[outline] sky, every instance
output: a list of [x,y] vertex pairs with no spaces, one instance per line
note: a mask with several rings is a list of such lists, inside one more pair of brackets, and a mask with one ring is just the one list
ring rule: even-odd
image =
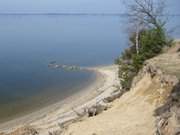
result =
[[[123,13],[126,11],[126,7],[123,1],[132,1],[130,0],[0,0],[0,13],[22,13],[26,12],[35,13],[61,13]],[[178,7],[180,4],[180,0],[167,0],[167,2],[170,8],[170,11],[175,14],[180,14],[179,7]]]
[[166,0],[167,2],[166,6],[169,8],[169,12],[172,14],[180,14],[179,5],[180,7],[180,0]]
[[123,7],[122,2],[122,0],[0,0],[0,12],[66,12],[78,12],[83,13],[81,12],[102,13],[106,12],[109,13],[116,13],[123,12],[124,9],[120,8]]

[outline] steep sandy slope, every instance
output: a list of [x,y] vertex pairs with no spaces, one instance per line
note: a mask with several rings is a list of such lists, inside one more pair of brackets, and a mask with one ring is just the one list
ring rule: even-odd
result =
[[161,86],[160,79],[156,77],[152,79],[150,75],[148,74],[141,79],[131,91],[124,94],[121,98],[117,100],[112,103],[112,108],[103,113],[98,116],[90,118],[84,121],[77,123],[74,124],[69,127],[66,133],[66,135],[91,135],[95,134],[100,135],[152,135],[154,134],[156,129],[155,126],[155,122],[154,111],[157,107],[157,106],[161,105],[164,101],[169,95],[169,93],[172,88],[170,87],[164,87],[164,88]]
[[135,79],[137,83],[134,84],[132,89],[128,92],[124,94],[121,98],[117,100],[112,103],[112,108],[95,117],[88,118],[82,121],[73,124],[69,126],[64,134],[67,135],[154,135],[157,129],[157,125],[156,118],[154,115],[156,109],[166,103],[166,101],[171,94],[172,89],[177,85],[179,79],[175,76],[179,76],[180,72],[180,60],[179,53],[177,53],[177,49],[179,48],[179,44],[168,52],[148,61],[147,61],[146,65],[143,70],[139,73],[138,77]]
[[[180,135],[180,80],[180,42],[178,41],[173,47],[168,50],[168,52],[161,55],[160,56],[153,59],[150,62],[158,66],[163,72],[172,76],[176,76],[177,80],[178,78],[178,83],[171,89],[171,93],[164,104],[160,107],[156,109],[156,116],[157,120],[156,121],[157,131],[157,135]],[[173,77],[169,77],[169,81],[173,81]]]
[[148,101],[148,96],[145,96],[142,92],[142,90],[148,90],[151,84],[150,78],[151,77],[147,76],[140,81],[134,89],[129,92],[125,94],[119,99],[112,103],[112,108],[95,117],[90,118],[84,121],[71,125],[66,133],[66,135],[91,135],[95,134],[100,135],[152,135],[155,129],[154,127],[155,119],[153,116],[153,112],[156,106]]

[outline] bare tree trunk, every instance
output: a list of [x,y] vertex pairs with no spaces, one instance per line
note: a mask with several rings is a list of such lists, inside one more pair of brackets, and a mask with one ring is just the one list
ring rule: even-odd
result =
[[139,54],[139,29],[137,25],[136,32],[136,36],[135,40],[137,41],[135,41],[136,47],[136,53]]

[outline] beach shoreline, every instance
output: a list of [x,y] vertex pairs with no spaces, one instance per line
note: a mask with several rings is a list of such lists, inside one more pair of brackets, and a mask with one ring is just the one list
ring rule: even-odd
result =
[[58,123],[65,122],[72,119],[76,117],[73,111],[73,108],[78,110],[83,108],[84,107],[90,106],[94,104],[98,101],[103,99],[103,98],[108,96],[115,90],[114,88],[108,89],[114,85],[118,84],[117,73],[117,66],[113,65],[108,65],[110,66],[105,66],[91,67],[87,69],[94,72],[95,72],[97,76],[95,80],[88,86],[82,90],[75,94],[69,97],[64,100],[54,104],[46,107],[40,110],[27,115],[13,120],[5,123],[0,124],[0,132],[11,132],[18,128],[23,126],[30,125],[38,129],[41,133],[45,134],[49,133],[46,131],[54,130],[58,127]]

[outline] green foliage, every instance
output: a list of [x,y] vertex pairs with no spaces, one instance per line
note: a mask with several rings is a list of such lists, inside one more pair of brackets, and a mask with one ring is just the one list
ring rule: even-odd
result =
[[141,31],[139,35],[139,44],[140,44],[139,48],[139,52],[138,54],[136,53],[135,40],[135,36],[134,32],[130,38],[131,43],[132,41],[132,46],[124,51],[121,55],[121,57],[116,60],[116,64],[119,64],[119,76],[121,83],[122,87],[127,90],[130,89],[134,76],[136,76],[139,71],[142,67],[145,60],[149,59],[157,55],[162,52],[163,47],[168,46],[171,44],[171,40],[168,40],[168,38],[163,28],[153,28],[149,29],[146,29]]
[[119,71],[119,76],[121,83],[121,84],[123,88],[124,89],[129,90],[127,89],[131,89],[130,88],[133,78],[136,74],[136,70],[132,64],[129,64],[125,63],[121,65],[120,64]]
[[150,29],[152,30],[147,30],[142,32],[140,36],[140,55],[144,55],[145,59],[148,59],[155,56],[160,53],[162,49],[166,44],[166,37],[163,30],[161,29]]

